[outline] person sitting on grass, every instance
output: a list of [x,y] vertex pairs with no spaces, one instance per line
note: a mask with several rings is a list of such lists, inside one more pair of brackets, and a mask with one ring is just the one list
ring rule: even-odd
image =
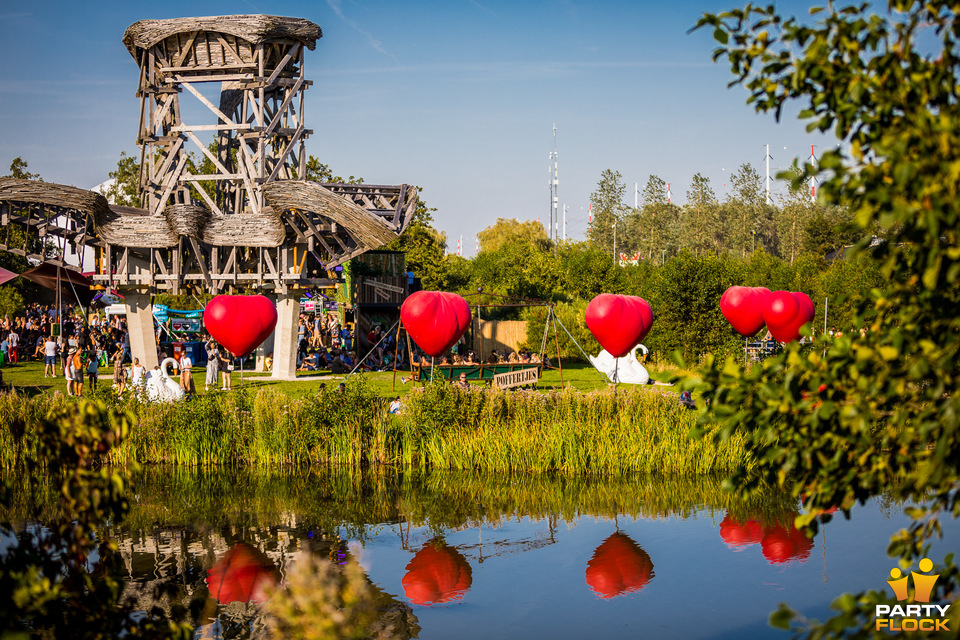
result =
[[396,414],[400,412],[402,405],[399,396],[397,396],[391,402],[389,406],[389,414]]
[[316,354],[313,349],[308,349],[307,355],[304,357],[298,370],[301,371],[314,371],[318,370],[318,359]]
[[696,409],[697,407],[695,402],[692,398],[690,391],[685,391],[680,394],[679,401],[680,406],[684,407],[688,409]]

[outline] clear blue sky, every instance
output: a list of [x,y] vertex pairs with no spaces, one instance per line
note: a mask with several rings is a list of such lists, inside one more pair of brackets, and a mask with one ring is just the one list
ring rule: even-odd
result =
[[[306,149],[341,175],[357,175],[374,184],[418,184],[453,252],[462,233],[465,257],[474,255],[474,235],[499,217],[549,220],[548,160],[555,122],[559,155],[559,200],[568,207],[568,237],[584,237],[587,204],[604,168],[619,171],[628,187],[625,203],[632,206],[634,182],[643,187],[651,173],[671,183],[674,202],[683,203],[693,174],[702,173],[722,200],[729,173],[745,162],[764,172],[764,144],[770,145],[774,170],[836,141],[806,134],[804,126],[788,113],[780,125],[748,108],[744,89],[725,87],[731,78],[727,64],[710,61],[714,43],[708,30],[687,34],[703,11],[721,11],[742,4],[731,0],[687,2],[445,0],[413,3],[372,0],[196,2],[17,2],[2,0],[0,14],[0,175],[18,155],[47,180],[89,188],[105,180],[123,150],[133,154],[138,123],[137,66],[120,41],[126,28],[137,19],[261,13],[308,18],[321,26],[324,35],[307,57],[307,75],[315,82],[306,95],[306,125],[314,130]],[[812,2],[779,2],[782,12],[805,17]]]

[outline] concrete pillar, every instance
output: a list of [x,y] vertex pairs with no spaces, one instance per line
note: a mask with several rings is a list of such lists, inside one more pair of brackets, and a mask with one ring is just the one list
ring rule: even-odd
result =
[[291,289],[286,293],[277,295],[277,303],[278,321],[273,335],[274,341],[273,348],[274,358],[272,378],[280,380],[296,379],[297,336],[298,322],[300,311],[300,291]]
[[[130,287],[118,288],[119,293],[125,298],[127,327],[129,333],[131,356],[135,358],[139,358],[140,362],[147,370],[151,370],[159,364],[158,357],[158,349],[154,327],[151,296],[148,289],[144,287]],[[128,258],[131,273],[137,275],[146,275],[149,271],[150,266],[148,262],[138,257],[131,251]]]
[[[276,327],[274,332],[255,350],[255,372],[265,372],[265,360],[266,356],[274,351],[275,338],[276,334]],[[271,292],[264,292],[263,295],[271,300],[277,306],[277,296]]]
[[151,370],[158,365],[158,351],[152,313],[152,304],[150,294],[142,290],[125,288],[118,291],[124,296],[126,307],[127,328],[129,332],[130,344],[132,357],[139,358],[140,362],[147,370]]

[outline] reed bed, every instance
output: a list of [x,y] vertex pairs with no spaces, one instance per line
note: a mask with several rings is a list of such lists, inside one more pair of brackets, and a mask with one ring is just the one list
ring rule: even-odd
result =
[[[697,413],[678,406],[675,394],[645,387],[582,393],[569,389],[549,393],[458,388],[448,384],[429,385],[407,394],[401,414],[389,415],[385,400],[371,393],[362,377],[354,377],[344,393],[322,389],[318,393],[294,398],[270,388],[226,394],[206,394],[179,404],[148,404],[133,398],[117,400],[104,393],[102,399],[130,412],[135,422],[130,437],[106,455],[105,463],[165,463],[194,467],[233,466],[260,467],[326,465],[358,468],[389,466],[417,469],[476,470],[497,473],[531,472],[536,473],[622,475],[626,474],[703,475],[749,470],[753,464],[744,439],[738,435],[723,443],[691,439],[688,434],[695,425]],[[31,446],[30,427],[51,410],[71,401],[58,393],[31,398],[15,395],[0,396],[0,469],[13,469],[22,449]]]

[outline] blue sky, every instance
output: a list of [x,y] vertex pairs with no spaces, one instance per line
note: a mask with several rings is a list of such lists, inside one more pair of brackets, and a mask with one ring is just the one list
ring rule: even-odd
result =
[[[683,203],[693,174],[702,173],[722,200],[729,175],[745,162],[764,172],[765,143],[770,145],[773,170],[810,155],[810,145],[835,145],[834,139],[809,135],[791,113],[779,124],[747,107],[743,88],[726,89],[731,76],[727,65],[710,61],[714,43],[708,30],[687,34],[704,11],[721,11],[740,4],[732,0],[678,2],[453,0],[409,3],[374,0],[196,2],[0,2],[4,38],[0,39],[0,172],[5,173],[12,158],[22,155],[45,180],[89,188],[105,180],[123,150],[133,154],[138,121],[137,66],[120,41],[126,28],[139,19],[258,13],[308,18],[321,26],[324,35],[307,57],[307,76],[315,82],[306,95],[306,125],[314,130],[306,149],[341,175],[357,175],[374,184],[418,184],[453,252],[462,233],[465,257],[474,255],[474,234],[500,217],[549,220],[548,165],[556,123],[559,158],[559,201],[568,207],[568,237],[584,237],[588,202],[604,168],[619,171],[628,187],[625,203],[632,206],[635,181],[642,188],[652,173],[671,183],[674,202]],[[781,12],[804,17],[813,3],[780,1]]]

